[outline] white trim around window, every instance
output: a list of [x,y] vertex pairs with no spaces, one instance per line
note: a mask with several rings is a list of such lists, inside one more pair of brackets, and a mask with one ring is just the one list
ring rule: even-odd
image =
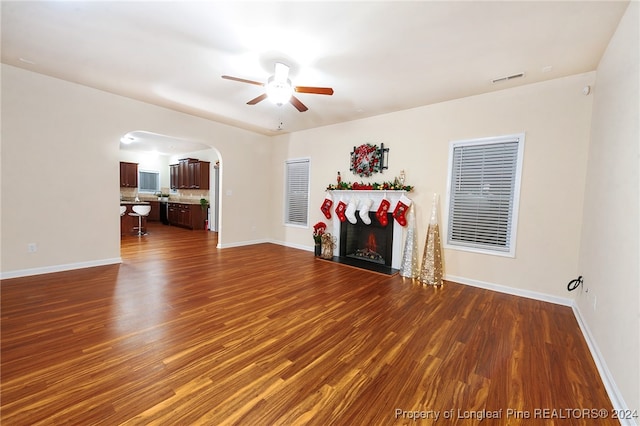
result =
[[511,257],[515,257],[517,226],[525,134],[517,134],[477,139],[454,141],[450,143],[446,211],[445,248],[461,250]]

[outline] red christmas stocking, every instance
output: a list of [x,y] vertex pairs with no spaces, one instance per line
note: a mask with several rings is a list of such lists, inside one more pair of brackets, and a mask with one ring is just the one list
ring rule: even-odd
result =
[[396,219],[401,226],[407,226],[407,221],[406,214],[413,201],[402,195],[395,208],[392,216]]
[[343,202],[345,201],[340,200],[337,205],[335,211],[340,221],[343,222],[346,220],[346,216],[345,212],[347,205]]
[[387,226],[388,223],[387,214],[388,211],[390,206],[390,202],[385,198],[381,201],[379,208],[378,208],[376,213],[376,217],[379,223],[383,226]]
[[333,201],[331,195],[327,194],[322,204],[321,208],[320,208],[324,215],[325,215],[326,219],[331,219],[331,206],[333,205]]

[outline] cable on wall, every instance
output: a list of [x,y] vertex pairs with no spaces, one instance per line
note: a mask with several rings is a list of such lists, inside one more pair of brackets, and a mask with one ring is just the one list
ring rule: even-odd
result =
[[572,291],[579,287],[583,282],[582,277],[583,276],[580,276],[576,279],[574,279],[569,282],[567,286],[568,291]]

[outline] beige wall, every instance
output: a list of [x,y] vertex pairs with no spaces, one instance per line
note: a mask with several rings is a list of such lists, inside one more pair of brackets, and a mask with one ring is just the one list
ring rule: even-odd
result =
[[[266,217],[254,213],[256,206],[269,205],[266,180],[269,155],[269,139],[257,134],[19,69],[2,64],[2,209],[1,218],[2,242],[1,265],[3,277],[48,271],[62,268],[116,262],[120,257],[118,204],[119,194],[119,138],[131,130],[143,130],[205,143],[216,148],[220,152],[223,192],[220,243],[224,246],[267,240],[268,234]],[[36,253],[27,253],[28,243],[37,243]]]
[[445,271],[448,277],[470,283],[496,285],[567,299],[566,283],[577,274],[578,256],[592,99],[582,93],[583,87],[593,83],[596,74],[590,73],[414,109],[278,137],[273,145],[272,181],[276,189],[274,198],[277,209],[271,221],[275,239],[291,245],[312,248],[311,230],[283,226],[282,211],[283,164],[286,158],[311,157],[311,224],[324,218],[319,210],[327,184],[335,182],[336,172],[341,171],[344,180],[355,181],[365,180],[349,172],[349,153],[355,145],[366,143],[383,143],[390,148],[389,170],[368,180],[378,181],[391,180],[404,168],[408,184],[416,186],[410,195],[416,207],[419,247],[422,252],[434,192],[440,195],[441,224],[447,225],[444,213],[448,159],[450,141],[518,133],[524,132],[526,137],[515,259],[445,249]]
[[617,384],[621,397],[630,409],[640,409],[640,251],[639,247],[640,189],[639,163],[640,157],[639,40],[640,4],[632,1],[599,65],[594,90],[594,106],[588,164],[579,268],[589,292],[581,291],[577,298],[579,312],[586,324],[613,381]]

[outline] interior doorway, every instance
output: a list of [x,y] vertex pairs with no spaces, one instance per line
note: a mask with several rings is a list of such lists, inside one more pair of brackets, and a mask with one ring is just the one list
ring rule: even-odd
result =
[[[215,147],[199,142],[181,139],[146,131],[138,130],[129,132],[120,138],[120,162],[136,165],[138,176],[145,180],[144,184],[140,181],[133,185],[123,186],[121,175],[120,192],[121,205],[133,202],[149,203],[157,209],[149,216],[152,221],[159,220],[159,211],[163,208],[168,209],[164,217],[170,216],[169,207],[181,204],[188,210],[193,208],[193,221],[198,221],[196,226],[189,226],[190,222],[177,223],[177,226],[183,226],[189,229],[198,230],[206,229],[219,235],[222,231],[221,218],[221,197],[222,161],[220,153]],[[201,184],[199,180],[197,185],[176,186],[172,180],[172,166],[187,158],[190,165],[206,166],[207,174],[209,180],[207,185]],[[209,208],[205,210],[200,203],[203,199],[207,201]],[[190,168],[184,175],[194,176]],[[155,175],[157,182],[152,179]]]

